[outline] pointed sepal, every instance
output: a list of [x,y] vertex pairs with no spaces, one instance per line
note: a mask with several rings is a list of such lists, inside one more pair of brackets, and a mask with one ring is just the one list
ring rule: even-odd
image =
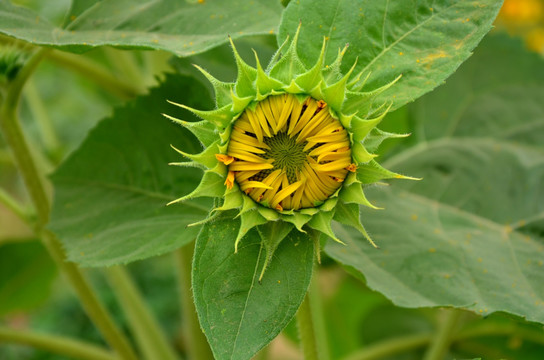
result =
[[182,151],[171,145],[171,146],[175,151],[194,162],[199,163],[203,165],[207,168],[210,169],[214,168],[217,164],[217,160],[215,154],[219,153],[218,140],[203,150],[205,151],[198,154],[190,154]]
[[200,197],[222,197],[225,191],[225,178],[213,170],[209,170],[204,172],[203,178],[197,188],[189,194],[170,202],[167,205],[178,203],[195,198]]
[[344,244],[341,240],[337,238],[332,229],[331,224],[334,215],[334,211],[330,211],[326,212],[320,211],[314,215],[307,225],[308,226],[320,232],[333,239],[335,241]]
[[284,85],[283,83],[269,76],[263,69],[261,65],[257,54],[255,50],[253,50],[255,55],[257,69],[256,86],[257,97],[256,100],[259,101],[263,99],[272,92],[281,90]]
[[248,231],[257,226],[267,223],[267,221],[259,212],[255,210],[247,211],[240,215],[241,222],[238,234],[234,244],[235,252],[236,254],[238,251],[238,247],[240,242]]
[[368,163],[359,165],[357,169],[357,179],[363,184],[370,184],[378,182],[382,180],[389,179],[421,180],[420,178],[416,178],[402,175],[391,171],[386,169],[374,160],[372,160]]
[[296,77],[295,82],[298,86],[302,90],[307,93],[311,93],[315,88],[319,87],[323,80],[322,71],[324,64],[324,59],[326,47],[326,39],[324,37],[321,51],[317,61],[315,65],[311,69],[304,73]]
[[366,163],[370,161],[377,156],[377,155],[369,153],[362,143],[357,141],[358,142],[352,142],[352,156],[354,160],[355,160],[357,164],[362,164]]
[[353,141],[363,141],[367,136],[383,119],[389,110],[391,106],[391,104],[382,114],[375,118],[371,119],[363,119],[357,116],[354,116],[351,122],[351,127],[350,129],[353,135]]
[[326,65],[322,72],[322,74],[327,84],[333,83],[337,81],[342,78],[341,67],[343,57],[345,54],[349,45],[347,43],[344,48],[338,50],[338,54],[334,62],[330,65]]
[[345,98],[346,84],[353,71],[355,68],[357,62],[355,62],[349,71],[339,80],[335,83],[322,89],[323,98],[331,108],[340,113],[342,109],[342,105],[344,102]]
[[184,127],[197,137],[197,138],[204,146],[208,146],[217,140],[218,136],[216,132],[216,128],[214,124],[207,122],[209,121],[190,122],[184,121],[173,117],[166,114],[162,114],[163,116],[177,124],[178,124]]
[[274,253],[280,244],[293,229],[295,227],[291,224],[283,221],[270,221],[266,223],[257,227],[258,232],[261,237],[263,246],[265,250],[266,254],[265,262],[261,270],[259,278],[259,282],[261,281],[265,272],[273,257]]
[[246,63],[240,56],[232,40],[229,35],[229,40],[232,48],[236,63],[237,67],[237,78],[235,86],[235,91],[239,97],[256,96],[255,82],[257,75],[257,70]]
[[192,65],[203,74],[212,85],[214,89],[216,105],[216,108],[221,108],[231,103],[230,93],[234,87],[235,83],[229,82],[223,82],[217,79],[210,74],[205,70],[199,66],[195,64]]
[[291,214],[287,215],[283,215],[281,218],[285,221],[290,223],[294,225],[298,231],[302,232],[306,232],[303,228],[304,225],[308,223],[311,219],[312,215],[302,213],[301,211],[295,211]]
[[215,208],[212,210],[217,212],[230,210],[235,209],[240,209],[243,204],[243,196],[237,184],[234,184],[232,188],[225,191],[223,204],[219,207]]
[[364,145],[368,150],[373,152],[377,150],[383,141],[392,138],[404,138],[410,136],[410,134],[399,134],[387,132],[381,130],[377,128],[373,128],[368,135],[364,140]]
[[342,224],[354,227],[356,229],[367,239],[374,248],[378,248],[378,247],[371,238],[366,230],[362,224],[360,220],[360,207],[356,204],[347,204],[342,201],[338,202],[334,216],[334,220],[339,222]]
[[307,71],[299,58],[297,54],[297,49],[298,39],[300,31],[300,24],[294,37],[287,50],[271,69],[270,72],[271,77],[278,80],[284,84],[291,84],[291,81],[297,76]]
[[220,129],[223,129],[229,125],[233,117],[232,106],[230,105],[225,106],[219,109],[204,111],[206,110],[202,110],[194,109],[185,105],[176,103],[168,100],[169,103],[187,110],[191,112],[197,116],[211,123]]
[[368,92],[350,91],[351,90],[346,91],[346,100],[342,107],[342,111],[346,113],[353,113],[357,112],[360,116],[365,117],[372,112],[373,104],[374,101],[378,96],[391,87],[400,79],[402,75],[401,75],[389,83],[381,87],[374,90]]
[[377,210],[382,208],[377,207],[371,203],[366,197],[363,190],[361,183],[353,183],[353,184],[341,187],[343,188],[340,191],[340,199],[346,204],[356,204],[366,206]]

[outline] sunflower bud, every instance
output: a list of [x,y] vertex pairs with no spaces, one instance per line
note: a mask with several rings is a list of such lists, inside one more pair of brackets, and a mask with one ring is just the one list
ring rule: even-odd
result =
[[174,203],[201,196],[219,197],[223,199],[220,206],[212,211],[238,210],[241,223],[235,249],[242,238],[251,228],[273,222],[291,223],[301,232],[313,229],[341,242],[334,234],[330,225],[332,220],[354,226],[375,246],[359,221],[359,205],[374,207],[365,197],[362,186],[388,178],[409,178],[389,171],[380,166],[365,146],[366,139],[372,139],[372,148],[376,146],[376,137],[382,139],[399,135],[378,131],[376,127],[390,108],[390,104],[375,104],[374,99],[396,82],[398,78],[381,88],[363,91],[366,79],[363,73],[352,75],[355,65],[343,76],[340,71],[341,61],[347,47],[339,51],[335,61],[325,67],[324,60],[326,45],[325,38],[317,63],[307,70],[297,55],[297,43],[300,27],[292,41],[286,40],[264,71],[256,54],[256,67],[251,67],[242,59],[231,41],[238,72],[236,83],[221,82],[197,66],[215,88],[217,109],[209,111],[196,110],[180,104],[174,104],[191,111],[204,120],[200,122],[186,122],[164,115],[184,126],[200,139],[206,149],[200,154],[193,155],[176,150],[192,161],[179,164],[206,168],[201,183],[191,194],[171,202]]

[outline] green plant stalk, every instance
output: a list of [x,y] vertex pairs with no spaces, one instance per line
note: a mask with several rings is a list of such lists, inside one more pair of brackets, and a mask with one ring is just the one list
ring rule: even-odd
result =
[[192,296],[191,285],[191,277],[192,261],[194,250],[194,242],[191,243],[179,249],[175,252],[176,262],[178,273],[178,286],[181,303],[182,317],[182,330],[184,343],[186,350],[186,358],[190,360],[213,360],[214,358],[206,338],[200,326]]
[[127,317],[128,321],[142,353],[146,359],[153,360],[177,360],[177,356],[155,318],[143,300],[141,294],[137,288],[127,270],[122,266],[113,266],[104,270],[107,278],[121,306]]
[[386,340],[364,348],[349,355],[343,360],[373,360],[382,358],[406,351],[425,346],[425,345],[429,344],[433,337],[432,334],[421,334],[395,338],[390,340]]
[[463,340],[477,337],[492,336],[509,336],[513,334],[522,338],[525,340],[539,344],[544,345],[544,333],[542,330],[530,329],[519,326],[515,324],[484,324],[480,325],[477,325],[471,328],[460,331],[455,337],[455,341]]
[[[433,338],[433,334],[421,334],[395,338],[390,340],[386,340],[355,352],[343,359],[345,360],[373,360],[382,358],[406,351],[423,347],[429,344]],[[454,335],[452,343],[462,342],[468,339],[490,336],[509,336],[513,334],[517,335],[525,340],[539,344],[544,344],[544,334],[542,331],[524,328],[513,324],[500,324],[495,323],[491,324],[477,325],[471,328],[465,329]]]
[[41,135],[45,148],[50,152],[56,152],[60,147],[60,143],[50,118],[47,113],[47,111],[43,101],[33,81],[29,80],[25,86],[24,97],[29,106],[32,116],[37,122],[39,126]]
[[318,353],[318,347],[315,328],[315,325],[312,313],[310,297],[309,293],[307,293],[296,315],[298,330],[304,356],[304,360],[320,360]]
[[109,47],[105,47],[104,50],[105,54],[117,71],[122,73],[124,78],[128,80],[132,84],[135,89],[138,89],[138,93],[143,93],[147,90],[143,79],[142,70],[138,65],[134,52],[130,52]]
[[55,354],[61,355],[75,359],[88,360],[119,360],[119,357],[95,345],[88,343],[64,337],[45,334],[40,334],[27,331],[23,331],[11,329],[4,327],[0,327],[0,343],[12,343],[32,346]]
[[308,294],[313,317],[312,318],[314,322],[314,329],[316,338],[318,353],[321,360],[326,360],[330,359],[330,350],[329,350],[326,324],[324,314],[323,300],[319,285],[319,267],[314,267],[314,274]]
[[53,49],[47,56],[47,58],[64,67],[68,68],[81,74],[98,84],[104,89],[124,99],[129,99],[141,94],[142,90],[140,87],[135,86],[130,82],[119,79],[111,74],[106,68],[92,60],[86,58],[82,56],[61,52]]
[[444,356],[447,351],[453,340],[453,335],[459,318],[461,314],[461,312],[455,309],[448,309],[444,319],[443,319],[424,356],[424,360],[441,360]]
[[41,237],[51,256],[74,288],[81,302],[91,319],[102,333],[107,342],[116,350],[123,359],[137,359],[127,340],[114,323],[92,290],[89,284],[75,264],[66,261],[65,256],[60,244],[52,233],[43,230],[49,218],[50,204],[45,188],[45,183],[42,176],[38,171],[20,126],[17,115],[17,110],[20,97],[24,84],[48,50],[41,50],[31,57],[8,88],[3,102],[0,107],[0,125],[4,138],[14,157],[16,164],[20,171],[29,194],[36,211],[36,234]]
[[[140,90],[131,83],[127,81],[121,80],[114,76],[103,66],[94,61],[82,56],[55,50],[50,50],[44,55],[50,60],[56,63],[79,73],[100,85],[106,90],[124,99],[132,98],[138,95]],[[22,51],[34,51],[37,47],[30,46],[27,42],[11,38],[0,36],[0,44],[8,44],[16,47]]]

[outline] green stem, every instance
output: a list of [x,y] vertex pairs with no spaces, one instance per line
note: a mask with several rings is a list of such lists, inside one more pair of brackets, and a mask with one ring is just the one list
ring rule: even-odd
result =
[[192,296],[191,285],[191,279],[192,261],[194,249],[194,242],[191,243],[181,248],[175,252],[178,274],[178,286],[181,299],[182,321],[183,338],[188,360],[213,360],[214,358],[206,338],[200,326]]
[[157,321],[143,300],[141,294],[134,283],[126,268],[119,266],[114,266],[104,270],[107,278],[111,285],[115,294],[118,299],[127,318],[141,351],[146,359],[155,360],[174,360],[178,358],[159,325]]
[[330,359],[330,355],[325,318],[324,314],[325,314],[321,292],[320,293],[319,278],[320,274],[317,266],[314,270],[314,274],[308,294],[313,317],[317,348],[320,359],[325,360]]
[[422,334],[420,335],[414,335],[386,340],[374,345],[371,345],[360,350],[346,357],[345,360],[373,360],[382,358],[406,351],[421,347],[427,345],[432,339],[432,334]]
[[111,64],[116,68],[117,72],[123,73],[123,77],[129,80],[135,89],[138,89],[138,93],[144,93],[146,89],[143,78],[142,71],[137,63],[134,52],[128,52],[130,51],[116,49],[109,47],[104,47],[104,51]]
[[107,311],[94,292],[87,280],[83,275],[78,267],[74,263],[66,261],[65,255],[58,240],[52,233],[44,230],[42,238],[45,246],[61,271],[67,278],[69,282],[76,292],[85,311],[109,344],[118,352],[122,359],[133,360],[137,358],[130,344],[125,336],[118,328]]
[[20,126],[16,113],[18,106],[21,92],[26,81],[33,71],[37,66],[45,54],[45,51],[40,51],[29,59],[27,63],[20,71],[18,75],[13,81],[8,88],[3,102],[0,108],[0,126],[5,140],[8,146],[12,151],[16,165],[20,169],[27,189],[36,208],[38,220],[38,228],[42,228],[47,223],[49,215],[50,203],[43,184],[43,179],[34,162]]
[[305,298],[298,311],[296,317],[303,353],[306,360],[319,360],[318,352],[318,348],[314,320],[312,314],[310,295],[306,294]]
[[456,328],[457,322],[461,314],[461,312],[455,309],[447,309],[445,316],[442,320],[438,329],[430,344],[430,345],[425,354],[424,360],[439,360],[443,359],[445,354],[453,341],[453,334]]
[[46,334],[39,334],[27,331],[23,331],[11,329],[4,327],[0,327],[0,343],[11,343],[27,345],[47,351],[56,354],[65,356],[76,359],[87,360],[120,360],[117,356],[95,345],[84,342],[63,337]]
[[107,91],[109,91],[120,97],[125,99],[132,98],[142,93],[142,89],[127,81],[119,79],[110,73],[106,68],[92,60],[86,58],[82,56],[53,50],[46,56],[51,60],[62,66],[73,70],[82,74],[98,84]]
[[38,171],[20,126],[17,115],[17,110],[21,92],[26,81],[48,50],[41,50],[31,57],[8,87],[5,98],[0,108],[0,128],[7,143],[13,154],[15,162],[19,169],[36,211],[37,218],[36,227],[36,234],[41,237],[47,249],[59,268],[68,279],[78,295],[84,308],[110,345],[125,359],[137,359],[126,339],[116,326],[96,296],[78,268],[72,262],[67,262],[60,244],[53,234],[43,230],[49,218],[50,202],[45,189],[45,181],[42,174]]
[[531,329],[519,326],[515,324],[496,324],[484,324],[475,326],[464,330],[460,332],[455,336],[455,340],[459,341],[471,338],[489,336],[509,336],[513,334],[534,343],[544,345],[544,334],[541,330]]
[[[369,346],[348,356],[343,360],[373,360],[382,358],[426,346],[434,339],[433,334],[420,334],[386,340],[374,345]],[[529,329],[512,324],[502,324],[493,323],[489,324],[478,325],[461,331],[452,337],[454,343],[465,341],[473,338],[489,336],[509,336],[514,334],[526,340],[539,344],[544,344],[544,334],[539,330]]]
[[42,99],[33,81],[29,80],[26,85],[24,95],[27,102],[33,118],[34,118],[39,126],[44,145],[48,152],[53,153],[57,152],[60,147],[60,143],[50,118],[47,113],[47,111]]

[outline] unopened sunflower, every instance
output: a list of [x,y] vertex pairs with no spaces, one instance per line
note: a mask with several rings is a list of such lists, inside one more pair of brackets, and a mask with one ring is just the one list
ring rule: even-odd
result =
[[340,51],[335,61],[328,66],[324,64],[326,39],[315,66],[306,69],[297,55],[298,30],[293,40],[282,45],[264,71],[256,54],[256,68],[250,66],[242,60],[231,41],[238,72],[236,83],[221,82],[202,69],[197,67],[213,85],[216,95],[217,109],[209,111],[196,110],[174,102],[205,120],[198,122],[186,122],[166,116],[190,130],[206,147],[202,153],[194,155],[175,149],[192,161],[175,163],[184,166],[197,166],[205,169],[201,183],[192,193],[171,203],[202,196],[217,197],[223,199],[214,212],[237,209],[242,224],[234,248],[251,228],[270,222],[292,223],[301,232],[316,230],[340,242],[331,229],[331,220],[354,226],[375,246],[359,220],[359,204],[375,208],[365,197],[362,187],[389,178],[408,178],[385,169],[376,162],[372,153],[385,138],[400,136],[378,130],[376,126],[384,117],[391,105],[373,103],[377,96],[394,84],[396,80],[381,88],[363,91],[367,74],[352,75],[355,64],[345,75],[341,74],[340,65],[347,47]]

